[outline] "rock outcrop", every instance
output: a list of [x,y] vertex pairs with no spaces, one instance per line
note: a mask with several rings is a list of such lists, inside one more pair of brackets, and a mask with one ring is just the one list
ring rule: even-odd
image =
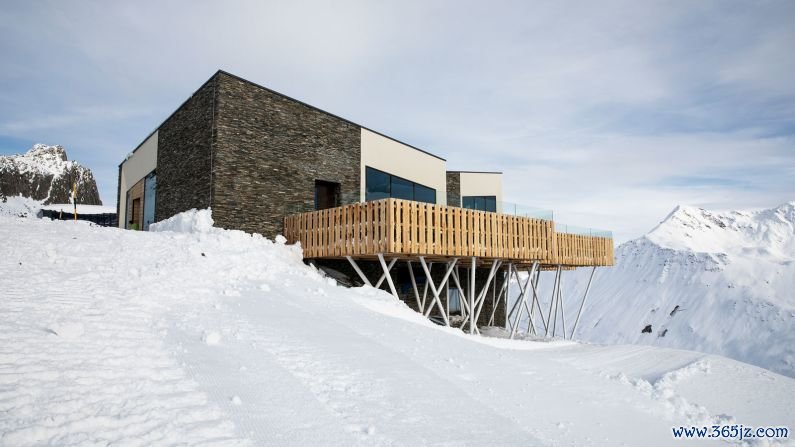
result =
[[46,204],[71,202],[71,191],[73,183],[77,183],[77,204],[102,205],[92,171],[74,161],[69,161],[65,150],[61,145],[50,146],[42,144],[36,144],[25,154],[9,156],[0,156],[0,197],[22,196],[41,201]]

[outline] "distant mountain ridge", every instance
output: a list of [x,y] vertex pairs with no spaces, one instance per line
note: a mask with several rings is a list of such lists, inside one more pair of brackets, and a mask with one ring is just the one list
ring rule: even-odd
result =
[[[585,316],[577,332],[577,339],[608,344],[626,343],[652,345],[692,350],[723,355],[770,369],[795,378],[795,201],[768,210],[715,212],[693,207],[678,207],[662,222],[645,236],[625,243],[616,248],[616,267],[598,270],[586,307]],[[577,272],[565,287],[583,291],[587,272]]]
[[46,204],[71,203],[71,192],[73,183],[77,183],[77,202],[81,204],[94,205],[102,205],[99,195],[95,179],[91,170],[74,161],[69,161],[65,149],[59,145],[36,144],[24,154],[9,156],[0,156],[0,197],[8,197],[19,196],[28,197]]

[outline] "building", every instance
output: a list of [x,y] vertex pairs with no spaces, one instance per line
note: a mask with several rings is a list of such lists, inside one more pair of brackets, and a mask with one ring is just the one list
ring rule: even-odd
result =
[[505,324],[510,314],[517,322],[524,310],[510,312],[505,309],[505,279],[523,267],[537,279],[540,269],[556,269],[559,276],[564,269],[612,264],[612,238],[555,233],[553,221],[502,213],[502,173],[449,171],[443,158],[223,71],[218,71],[137,147],[119,167],[118,226],[146,230],[150,224],[191,208],[212,208],[216,225],[274,237],[283,233],[290,242],[301,242],[306,260],[369,283],[368,277],[378,274],[377,288],[387,284],[391,293],[444,324],[465,324],[475,333],[478,325]]

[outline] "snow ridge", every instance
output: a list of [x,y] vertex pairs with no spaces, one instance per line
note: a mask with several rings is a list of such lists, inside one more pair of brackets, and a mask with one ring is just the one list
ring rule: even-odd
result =
[[[616,266],[597,273],[587,308],[587,322],[578,333],[580,339],[603,343],[634,343],[694,350],[723,355],[764,367],[795,378],[795,242],[795,202],[789,202],[775,208],[765,210],[716,212],[693,207],[678,207],[647,235],[620,245],[616,250]],[[584,290],[584,272],[576,272],[567,287]],[[652,333],[641,333],[646,325],[651,325]]]

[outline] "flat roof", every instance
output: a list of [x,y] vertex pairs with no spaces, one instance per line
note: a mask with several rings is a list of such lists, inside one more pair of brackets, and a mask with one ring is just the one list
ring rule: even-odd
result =
[[[434,154],[372,129],[314,106],[303,101],[294,98],[236,75],[220,69],[198,88],[165,119],[151,132],[141,141],[131,153],[133,154],[169,119],[181,108],[201,89],[218,75],[223,74],[256,87],[267,91],[289,100],[303,105],[312,109],[374,133],[408,147],[443,161],[447,160]],[[126,158],[119,165],[120,168],[128,158]]]
[[449,170],[445,172],[452,173],[466,173],[487,174],[498,174],[500,175],[504,173],[500,171],[471,171],[467,170],[463,171],[459,170]]

